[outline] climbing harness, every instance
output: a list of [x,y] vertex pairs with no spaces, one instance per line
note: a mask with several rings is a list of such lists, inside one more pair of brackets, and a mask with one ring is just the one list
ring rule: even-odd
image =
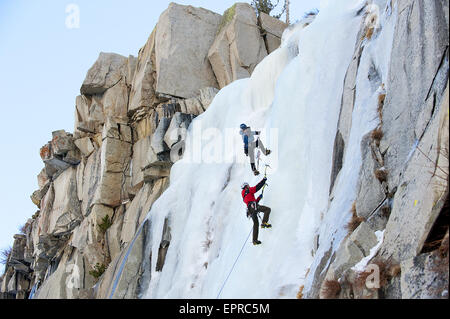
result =
[[248,206],[247,207],[247,218],[250,218],[251,216],[250,212],[249,211],[249,210],[250,205],[253,209],[254,210],[256,211],[257,207],[257,203],[255,202],[250,202]]

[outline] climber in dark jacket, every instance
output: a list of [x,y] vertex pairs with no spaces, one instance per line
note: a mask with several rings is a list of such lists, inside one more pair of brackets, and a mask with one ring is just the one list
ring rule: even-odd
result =
[[259,135],[261,133],[258,131],[251,131],[250,127],[245,124],[240,124],[240,133],[242,136],[244,144],[244,151],[246,156],[250,156],[250,162],[252,170],[255,175],[259,175],[259,171],[256,169],[255,162],[255,149],[260,148],[264,155],[268,156],[271,152],[270,150],[266,150],[263,143],[260,141],[259,137],[255,139],[255,135]]
[[247,216],[252,218],[254,224],[253,227],[253,244],[258,245],[262,243],[258,239],[259,225],[258,216],[258,212],[263,212],[264,214],[261,226],[261,228],[272,228],[271,224],[268,224],[269,217],[271,210],[270,208],[259,204],[259,202],[262,198],[262,194],[255,198],[255,193],[259,191],[265,184],[267,179],[265,176],[256,186],[250,187],[248,183],[243,183],[241,187],[242,189],[242,197],[244,202],[247,206]]

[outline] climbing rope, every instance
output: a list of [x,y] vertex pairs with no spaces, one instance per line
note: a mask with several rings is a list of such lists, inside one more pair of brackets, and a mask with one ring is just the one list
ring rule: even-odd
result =
[[[249,238],[251,233],[252,233],[253,227],[252,227],[235,261],[229,273],[221,287],[221,288],[216,298],[217,299],[219,299],[220,295],[221,295],[222,291],[226,284],[232,272],[233,272],[234,268],[242,253]],[[271,168],[270,165],[266,164],[265,165],[265,170],[264,177],[268,176],[267,175],[267,168]],[[267,184],[264,184],[261,195],[263,195],[264,191],[264,187],[265,188]],[[260,220],[261,220],[261,215],[260,217],[259,212],[257,212],[257,215]]]
[[[239,259],[251,234],[253,230],[253,226],[250,230],[250,231],[236,259],[233,264],[233,265],[224,282],[222,285],[220,290],[216,298],[217,299],[219,299],[220,295],[221,295],[222,291],[225,286]],[[267,168],[271,168],[270,165],[266,164],[265,163],[265,168],[264,175],[265,179],[267,176]],[[264,184],[262,188],[261,196],[263,195],[264,191],[265,188],[267,184]],[[257,212],[257,215],[260,220],[261,220],[261,215],[260,217],[259,212]]]
[[131,243],[130,243],[125,255],[123,258],[117,274],[116,274],[108,299],[112,299],[114,295],[120,278],[122,274],[127,260],[131,252],[136,241],[142,230],[145,223],[145,220],[140,226],[135,235]]
[[38,284],[39,284],[39,281],[33,285],[32,289],[28,298],[29,299],[33,299],[34,296],[36,292]]
[[221,295],[222,291],[226,284],[230,276],[233,271],[235,266],[241,255],[250,236],[250,235],[252,232],[253,226],[249,233],[239,253],[239,254],[236,259],[230,271],[221,288],[216,298],[217,299],[219,299],[220,295]]

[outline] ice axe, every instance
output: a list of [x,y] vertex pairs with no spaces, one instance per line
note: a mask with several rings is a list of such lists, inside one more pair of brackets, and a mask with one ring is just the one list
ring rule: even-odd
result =
[[265,172],[264,177],[268,176],[267,175],[267,168],[271,168],[269,164],[265,164]]
[[[265,163],[265,167],[264,178],[268,178],[266,177],[267,175],[267,168],[271,168],[270,165],[266,164]],[[261,194],[260,196],[262,200],[263,196],[263,195],[265,187],[269,185],[266,183],[265,183],[262,188]],[[261,220],[261,217],[259,215],[260,211],[259,213],[258,211],[257,215]]]
[[[265,167],[264,178],[267,178],[267,168],[271,168],[270,165],[266,164],[265,163]],[[261,196],[263,196],[264,190],[267,185],[268,187],[268,185],[266,182],[262,188]]]

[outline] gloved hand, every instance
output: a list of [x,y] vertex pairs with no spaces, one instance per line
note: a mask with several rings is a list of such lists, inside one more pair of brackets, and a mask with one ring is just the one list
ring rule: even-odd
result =
[[266,182],[267,180],[266,176],[265,178],[264,176],[263,181]]
[[264,195],[260,194],[257,199],[257,203],[258,202],[264,197],[262,196]]
[[248,148],[244,148],[245,155],[248,156]]

